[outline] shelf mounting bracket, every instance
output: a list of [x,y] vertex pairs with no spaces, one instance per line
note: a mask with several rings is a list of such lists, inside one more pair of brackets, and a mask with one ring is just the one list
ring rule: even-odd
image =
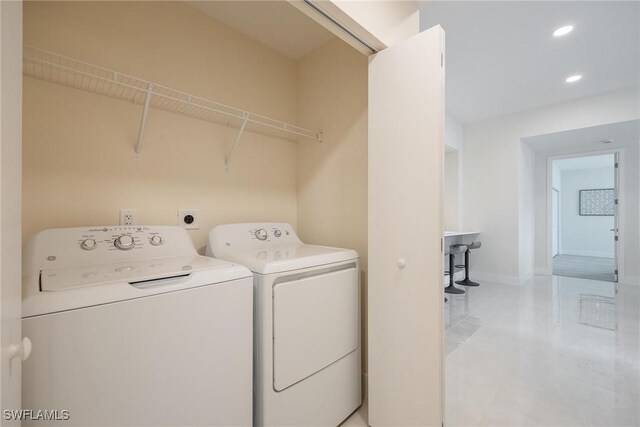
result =
[[144,104],[137,142],[135,149],[135,158],[139,159],[141,155],[143,145],[143,141],[144,131],[150,104],[153,94],[153,83],[148,83]]
[[228,171],[234,154],[244,131],[248,120],[250,116],[248,112],[243,112],[243,120],[238,133],[234,142],[225,160],[225,165],[226,171]]

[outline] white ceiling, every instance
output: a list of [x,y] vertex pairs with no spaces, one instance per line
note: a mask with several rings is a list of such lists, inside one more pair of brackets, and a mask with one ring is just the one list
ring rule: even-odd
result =
[[[640,2],[590,1],[427,1],[421,5],[421,28],[425,29],[437,24],[442,25],[446,33],[446,102],[448,112],[463,123],[470,122],[623,88],[638,88],[640,76]],[[564,25],[574,25],[574,31],[564,37],[554,38],[551,32]],[[583,74],[583,80],[570,85],[563,81],[572,74]]]
[[286,1],[282,0],[276,1],[237,1],[186,1],[189,5],[209,15],[240,32],[295,60],[299,60],[332,38],[332,34]]
[[613,169],[614,163],[613,153],[608,155],[590,156],[556,160],[552,163],[562,171],[573,170],[596,169],[609,168]]
[[[592,151],[619,148],[633,144],[637,144],[640,140],[640,120],[633,120],[624,122],[614,123],[547,134],[524,138],[522,140],[534,151],[548,154],[561,152]],[[610,145],[603,143],[603,141],[611,141]]]

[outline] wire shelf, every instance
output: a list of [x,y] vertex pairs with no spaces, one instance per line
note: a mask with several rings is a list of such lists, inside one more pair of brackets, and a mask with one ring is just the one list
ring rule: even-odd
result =
[[144,105],[147,95],[151,95],[148,106],[154,108],[218,124],[232,127],[290,141],[298,141],[306,139],[322,141],[322,131],[313,131],[290,124],[215,102],[98,66],[86,63],[45,50],[25,45],[23,52],[23,75],[30,77],[134,103]]

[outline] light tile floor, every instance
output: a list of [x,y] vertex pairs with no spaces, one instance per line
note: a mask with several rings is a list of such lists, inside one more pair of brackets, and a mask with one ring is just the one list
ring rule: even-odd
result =
[[614,283],[555,276],[537,276],[524,286],[511,286],[483,283],[481,287],[468,289],[466,294],[452,297],[445,307],[446,341],[446,404],[447,426],[640,426],[640,363],[640,287],[619,285],[617,296]]
[[[468,293],[458,296],[448,295],[450,301],[445,304],[446,346],[446,426],[640,426],[640,287],[619,285],[617,295],[613,283],[565,277],[537,276],[524,286],[509,286],[483,282],[480,288],[467,288]],[[342,425],[351,427],[368,425],[366,404]]]

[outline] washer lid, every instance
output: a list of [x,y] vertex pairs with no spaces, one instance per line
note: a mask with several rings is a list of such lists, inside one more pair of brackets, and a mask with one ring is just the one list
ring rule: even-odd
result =
[[191,257],[182,257],[160,258],[134,261],[127,263],[108,264],[43,270],[23,278],[23,296],[22,313],[24,318],[132,300],[180,291],[184,291],[203,286],[233,286],[238,280],[251,281],[252,274],[247,268],[228,262],[195,255]]
[[231,267],[231,263],[200,256],[189,256],[152,259],[133,260],[126,262],[76,267],[42,269],[40,276],[40,288],[41,292],[60,291],[65,291],[80,287],[105,285],[122,282],[127,283],[135,287],[152,286],[154,282],[187,276],[191,273],[197,271],[218,269]]
[[255,273],[264,274],[278,273],[301,269],[356,259],[358,258],[358,254],[354,250],[312,245],[300,244],[299,245],[268,247],[259,249],[236,251],[228,251],[219,255],[213,254],[219,257],[245,266]]

